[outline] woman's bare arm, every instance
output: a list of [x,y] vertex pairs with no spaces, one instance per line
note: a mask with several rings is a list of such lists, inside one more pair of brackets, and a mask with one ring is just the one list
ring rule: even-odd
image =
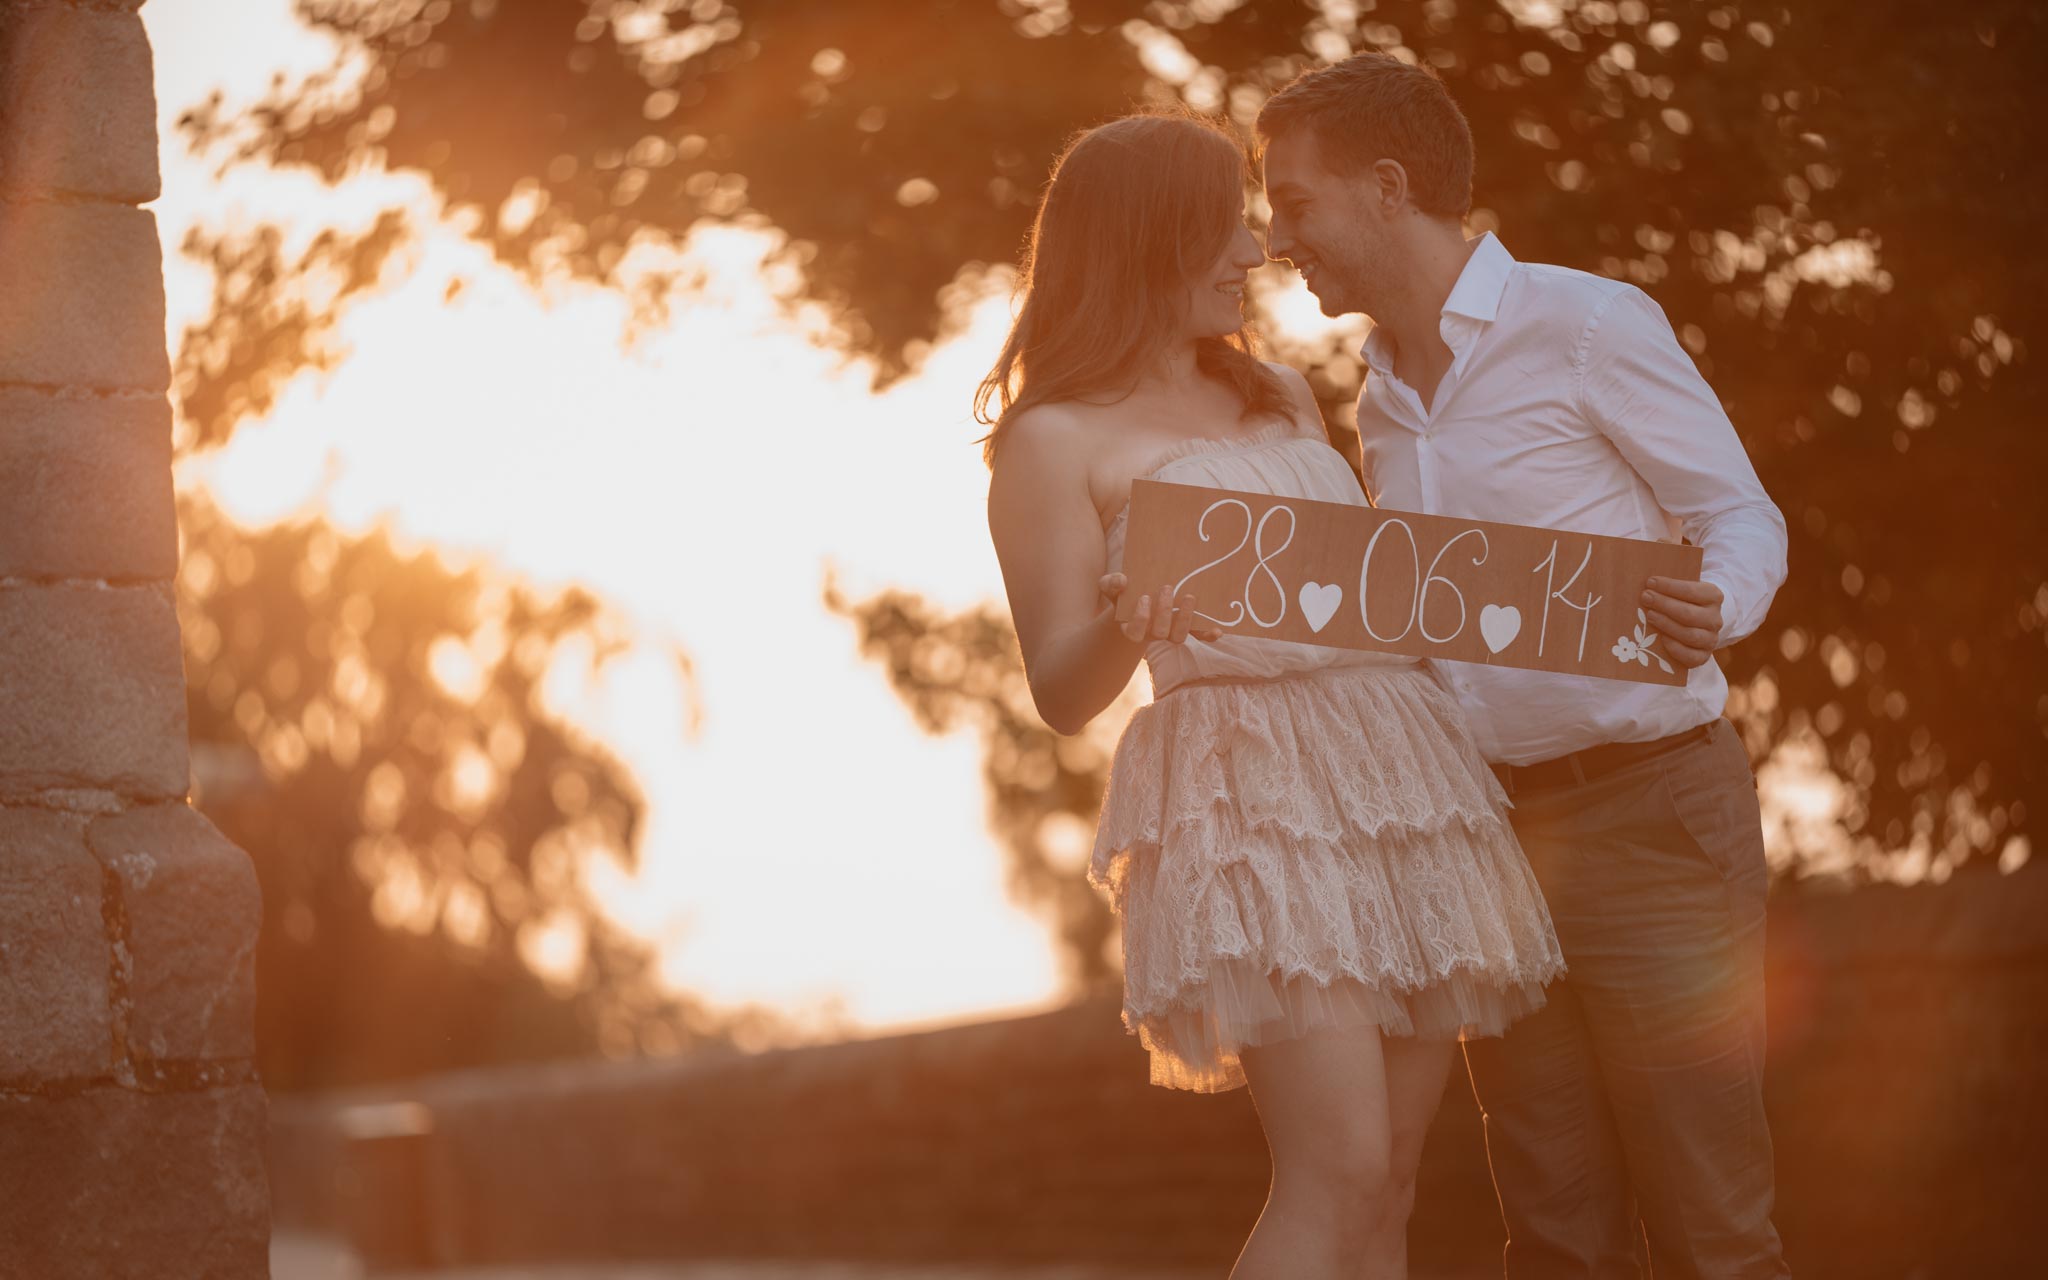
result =
[[1086,428],[1055,406],[1040,406],[1007,424],[991,481],[988,508],[990,531],[996,548],[1034,702],[1044,722],[1062,734],[1075,734],[1113,701],[1129,681],[1149,639],[1185,640],[1192,620],[1192,596],[1182,597],[1185,607],[1159,612],[1153,604],[1167,593],[1163,587],[1140,599],[1138,617],[1118,625],[1113,604],[1105,605],[1096,585],[1106,566],[1107,549],[1098,514],[1088,489]]

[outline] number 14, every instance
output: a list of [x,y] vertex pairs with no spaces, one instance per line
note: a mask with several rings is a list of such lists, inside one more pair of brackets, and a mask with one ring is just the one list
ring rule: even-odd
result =
[[1563,585],[1553,588],[1558,546],[1554,539],[1549,554],[1533,568],[1532,572],[1547,571],[1544,604],[1539,632],[1538,657],[1543,655],[1551,599],[1555,599],[1582,613],[1581,635],[1578,648],[1578,660],[1583,663],[1586,637],[1590,624],[1590,611],[1603,597],[1589,595],[1583,603],[1577,603],[1565,597],[1564,593],[1578,580],[1590,561],[1592,546],[1589,542],[1579,565]]

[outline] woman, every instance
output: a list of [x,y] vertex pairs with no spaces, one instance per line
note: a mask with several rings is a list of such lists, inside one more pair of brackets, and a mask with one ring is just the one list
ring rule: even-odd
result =
[[1234,1280],[1405,1275],[1405,1227],[1420,1148],[1461,1035],[1492,1035],[1542,1003],[1542,986],[1564,967],[1540,894],[1504,817],[1505,796],[1468,739],[1455,702],[1423,663],[1410,658],[1230,635],[1205,627],[1195,599],[1147,585],[1129,624],[1114,619],[1130,482],[1140,477],[1365,505],[1355,474],[1326,438],[1315,401],[1298,373],[1256,360],[1241,312],[1246,275],[1265,258],[1243,221],[1244,157],[1226,133],[1194,116],[1133,116],[1081,134],[1058,161],[1025,254],[1019,315],[977,402],[991,474],[989,517],[1035,703],[1049,726],[1074,734],[1119,695],[1141,656],[1150,668],[1156,699],[1130,721],[1115,755],[1088,876],[1121,917],[1125,972],[1124,1024],[1150,1050],[1152,1083],[1208,1093],[1249,1084],[1275,1169],[1267,1204],[1233,1271]]

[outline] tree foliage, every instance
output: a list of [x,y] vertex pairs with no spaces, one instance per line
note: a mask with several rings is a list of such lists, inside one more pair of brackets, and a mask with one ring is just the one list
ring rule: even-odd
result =
[[547,599],[474,570],[452,571],[430,554],[401,555],[382,534],[351,540],[312,520],[249,532],[194,496],[180,510],[186,542],[179,587],[197,804],[255,862],[265,909],[258,949],[258,1068],[273,1089],[328,1087],[501,1061],[672,1049],[780,1029],[754,1012],[717,1016],[661,987],[652,949],[609,923],[589,893],[590,860],[607,856],[630,870],[643,801],[626,769],[599,744],[549,712],[538,695],[543,675],[565,653],[583,652],[594,665],[626,641],[619,622],[581,590]]
[[180,245],[183,255],[208,264],[214,279],[215,303],[204,322],[187,325],[177,345],[173,382],[179,409],[178,450],[194,452],[223,445],[241,422],[268,414],[284,386],[306,369],[332,370],[343,356],[332,334],[342,305],[377,282],[391,256],[408,234],[406,219],[398,210],[385,210],[365,232],[353,234],[323,228],[304,251],[287,261],[280,229],[267,225],[242,234],[213,233],[195,226]]

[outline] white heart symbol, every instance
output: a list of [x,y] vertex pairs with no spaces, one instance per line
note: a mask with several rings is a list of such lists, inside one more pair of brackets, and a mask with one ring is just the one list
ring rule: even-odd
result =
[[1497,654],[1507,647],[1519,634],[1521,618],[1518,608],[1511,606],[1498,606],[1489,604],[1483,607],[1480,614],[1480,628],[1483,640],[1491,652]]
[[1343,588],[1337,584],[1320,584],[1313,582],[1304,582],[1298,594],[1298,602],[1313,632],[1319,633],[1332,617],[1343,597]]

